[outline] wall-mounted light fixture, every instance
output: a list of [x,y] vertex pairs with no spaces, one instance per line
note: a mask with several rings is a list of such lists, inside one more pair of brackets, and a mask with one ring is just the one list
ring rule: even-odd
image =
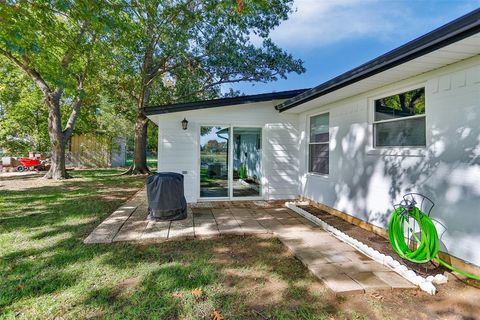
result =
[[188,126],[188,122],[185,117],[184,120],[181,121],[182,128],[183,130],[187,130]]

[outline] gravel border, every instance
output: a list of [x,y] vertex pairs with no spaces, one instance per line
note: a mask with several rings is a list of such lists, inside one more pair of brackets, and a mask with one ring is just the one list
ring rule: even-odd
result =
[[312,222],[318,225],[326,231],[330,233],[338,239],[350,245],[359,251],[368,256],[377,262],[389,268],[424,291],[431,295],[435,295],[436,291],[434,284],[447,283],[447,277],[441,274],[438,274],[434,277],[430,276],[426,278],[419,275],[413,270],[402,264],[390,256],[385,255],[348,235],[332,226],[305,210],[296,205],[308,205],[308,202],[286,202],[285,206]]

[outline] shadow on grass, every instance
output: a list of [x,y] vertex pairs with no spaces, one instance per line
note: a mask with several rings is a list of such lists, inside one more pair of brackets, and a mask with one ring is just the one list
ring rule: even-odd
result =
[[[93,228],[142,186],[144,178],[112,176],[116,172],[79,171],[79,179],[68,180],[58,186],[31,188],[28,192],[8,190],[0,208],[0,311],[0,317],[49,318],[117,318],[192,319],[211,318],[212,310],[220,310],[226,319],[319,319],[345,315],[340,302],[309,274],[302,264],[291,256],[277,239],[266,239],[251,237],[236,237],[196,240],[173,241],[159,244],[139,244],[117,243],[109,245],[84,245],[82,241]],[[203,292],[196,297],[191,291],[199,287]],[[475,308],[474,301],[464,307]]]
[[[290,257],[279,258],[286,251],[278,241],[244,237],[198,241],[182,241],[151,245],[127,244],[97,245],[84,245],[82,241],[94,227],[141,187],[145,177],[138,178],[115,176],[117,172],[108,170],[74,172],[77,177],[55,185],[40,187],[31,187],[27,190],[2,190],[3,201],[0,210],[0,274],[5,275],[0,278],[0,314],[7,316],[23,315],[28,318],[53,318],[57,317],[78,318],[97,316],[101,317],[160,318],[165,319],[183,316],[190,318],[210,317],[213,310],[218,309],[230,317],[249,318],[258,318],[258,312],[271,316],[276,312],[297,312],[298,306],[276,300],[259,304],[254,295],[268,297],[269,293],[256,284],[269,283],[271,277],[283,283],[280,297],[289,298],[289,288],[298,293],[300,289],[295,287],[297,281],[313,281],[299,262]],[[224,282],[228,276],[230,283],[252,283],[249,287],[264,293],[258,293],[226,286]],[[203,294],[197,298],[190,293],[194,288],[202,288]],[[229,276],[227,270],[234,268],[242,271],[235,277]],[[137,279],[132,286],[122,286],[127,279]],[[256,269],[267,270],[261,275],[253,276]],[[180,292],[182,298],[174,297],[175,292]],[[18,184],[22,184],[22,177],[17,177]],[[227,250],[228,254],[223,256],[222,250]]]

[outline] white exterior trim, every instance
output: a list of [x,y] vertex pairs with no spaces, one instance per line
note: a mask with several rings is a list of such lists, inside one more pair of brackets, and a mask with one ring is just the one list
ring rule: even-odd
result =
[[[306,152],[307,154],[306,159],[304,159],[305,163],[305,167],[307,168],[307,174],[325,178],[326,179],[328,179],[330,171],[330,153],[329,156],[329,167],[328,174],[324,174],[310,171],[310,162],[309,164],[310,159],[309,148],[310,144],[328,144],[329,148],[329,153],[330,151],[330,110],[326,109],[327,110],[321,110],[323,111],[307,115],[307,132],[306,136],[307,144],[308,147]],[[312,143],[310,142],[311,132],[311,118],[316,116],[323,115],[328,113],[329,127],[329,137],[328,142],[320,143]]]
[[[263,147],[264,127],[257,125],[239,125],[211,123],[199,123],[197,130],[197,138],[200,142],[201,134],[201,127],[207,127],[211,126],[218,127],[228,127],[229,131],[228,148],[228,197],[201,197],[200,176],[201,165],[200,150],[200,143],[198,143],[197,154],[197,161],[198,165],[197,169],[198,173],[197,200],[202,202],[209,201],[237,201],[260,200],[265,199],[264,192],[264,167],[263,163],[264,153]],[[262,178],[260,194],[259,196],[240,197],[233,197],[233,129],[235,128],[257,128],[261,130],[261,162],[261,172]]]

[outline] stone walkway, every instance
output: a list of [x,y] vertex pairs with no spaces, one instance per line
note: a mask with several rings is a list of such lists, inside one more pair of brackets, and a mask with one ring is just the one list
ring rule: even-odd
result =
[[148,220],[146,193],[143,189],[113,213],[104,221],[83,241],[88,244],[95,243],[109,243],[123,241],[164,241],[191,238],[208,238],[226,235],[244,235],[277,236],[303,264],[328,287],[338,294],[366,292],[366,291],[416,287],[396,273],[357,251],[352,247],[342,242],[311,222],[285,207],[279,202],[252,201],[248,202],[213,202],[193,204],[188,206],[188,216],[185,220],[169,222]]

